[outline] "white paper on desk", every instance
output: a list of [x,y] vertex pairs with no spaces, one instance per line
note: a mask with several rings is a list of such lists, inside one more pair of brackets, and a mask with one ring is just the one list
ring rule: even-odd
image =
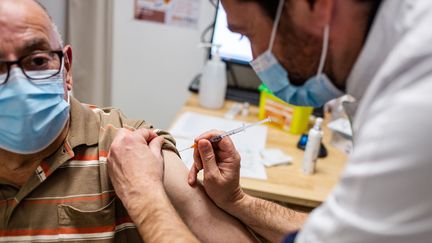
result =
[[[191,112],[187,112],[181,116],[169,132],[176,138],[191,139],[189,146],[192,144],[194,139],[200,135],[206,132],[214,129],[218,130],[227,131],[241,127],[243,124],[242,122],[224,119],[221,118],[203,115]],[[267,126],[257,126],[247,129],[245,132],[230,136],[238,150],[244,149],[260,151],[265,148],[267,136]]]
[[268,178],[266,173],[266,169],[264,165],[261,157],[258,151],[252,150],[239,150],[239,151],[241,158],[241,163],[240,176],[244,178],[248,178],[266,180]]
[[278,149],[265,149],[260,152],[261,158],[262,156],[263,163],[266,167],[270,167],[282,165],[287,165],[292,163],[293,159],[292,157],[285,154],[282,150]]
[[[267,179],[266,171],[259,153],[265,146],[267,135],[267,127],[263,126],[249,128],[246,132],[231,136],[234,143],[242,158],[241,163],[241,169],[240,173],[242,177],[245,177],[257,179]],[[182,115],[170,131],[176,140],[178,149],[186,148],[192,145],[195,138],[205,132],[213,129],[227,131],[243,126],[242,122],[235,121],[189,112]],[[188,168],[190,169],[193,163],[193,149],[181,153],[182,159]]]

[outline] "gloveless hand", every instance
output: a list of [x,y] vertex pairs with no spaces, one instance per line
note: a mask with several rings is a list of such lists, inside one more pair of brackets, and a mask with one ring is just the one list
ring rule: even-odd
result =
[[133,132],[126,129],[120,129],[117,134],[112,144],[108,157],[108,172],[117,195],[121,200],[131,216],[134,213],[139,213],[145,205],[142,199],[151,197],[151,193],[160,193],[163,188],[163,175],[164,167],[163,158],[161,152],[161,148],[164,141],[164,137],[158,137],[153,131],[146,129],[141,129]]
[[241,189],[239,182],[240,178],[240,156],[234,145],[229,137],[226,137],[219,142],[213,144],[209,142],[209,139],[214,136],[222,134],[224,132],[216,131],[211,131],[198,137],[195,141],[198,145],[194,152],[194,163],[189,174],[189,184],[194,185],[197,181],[197,175],[200,170],[204,169],[204,178],[203,183],[206,192],[213,201],[221,208],[228,211],[235,203],[243,198],[245,194]]

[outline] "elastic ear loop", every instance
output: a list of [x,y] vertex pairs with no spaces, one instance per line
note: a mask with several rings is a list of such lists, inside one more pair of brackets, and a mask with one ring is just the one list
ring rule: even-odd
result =
[[323,49],[321,55],[319,67],[318,69],[317,76],[321,76],[322,75],[325,64],[326,58],[328,53],[329,43],[329,37],[330,29],[329,25],[326,25],[324,29],[323,45]]
[[[62,70],[61,72],[63,75],[63,80],[65,81],[67,79],[66,74],[65,70],[64,72],[65,65],[65,61],[63,59],[61,70]],[[70,103],[71,97],[73,93],[72,90],[67,90],[67,102],[70,106]]]
[[[326,59],[328,52],[329,44],[329,40],[330,26],[327,24],[324,29],[323,45],[323,49],[321,54],[319,68],[318,66],[317,76],[318,76],[322,75],[325,64]],[[272,31],[271,39],[270,40],[269,51],[273,51],[274,43],[276,38],[277,30],[279,26],[285,0],[280,0],[279,3],[277,12]]]
[[274,46],[274,43],[276,38],[277,30],[279,26],[280,21],[283,10],[284,5],[285,1],[286,0],[280,0],[279,3],[277,12],[273,26],[271,38],[270,40],[269,51],[272,51]]
[[67,101],[70,106],[71,95],[72,97],[72,91],[68,91],[68,100]]

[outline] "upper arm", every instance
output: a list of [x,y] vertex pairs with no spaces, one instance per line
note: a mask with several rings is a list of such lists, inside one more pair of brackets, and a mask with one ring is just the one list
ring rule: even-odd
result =
[[192,188],[187,181],[188,172],[186,167],[179,157],[173,152],[164,150],[165,171],[164,178],[165,189],[173,205],[181,217],[195,235],[203,242],[247,242],[256,241],[254,236],[239,221],[216,206],[208,197],[201,185]]

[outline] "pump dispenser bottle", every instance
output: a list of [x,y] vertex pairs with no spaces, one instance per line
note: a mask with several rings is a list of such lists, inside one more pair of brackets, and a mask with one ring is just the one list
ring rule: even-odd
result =
[[309,131],[308,140],[305,151],[304,155],[303,166],[303,173],[308,174],[314,174],[316,169],[316,163],[319,153],[321,146],[323,135],[322,127],[323,119],[318,117],[313,128]]
[[206,48],[216,47],[217,51],[215,55],[213,55],[212,59],[208,61],[204,67],[200,83],[199,96],[199,102],[202,107],[210,109],[220,109],[223,107],[225,99],[227,86],[227,79],[226,64],[221,60],[219,52],[220,45],[201,44],[202,47],[208,47]]

